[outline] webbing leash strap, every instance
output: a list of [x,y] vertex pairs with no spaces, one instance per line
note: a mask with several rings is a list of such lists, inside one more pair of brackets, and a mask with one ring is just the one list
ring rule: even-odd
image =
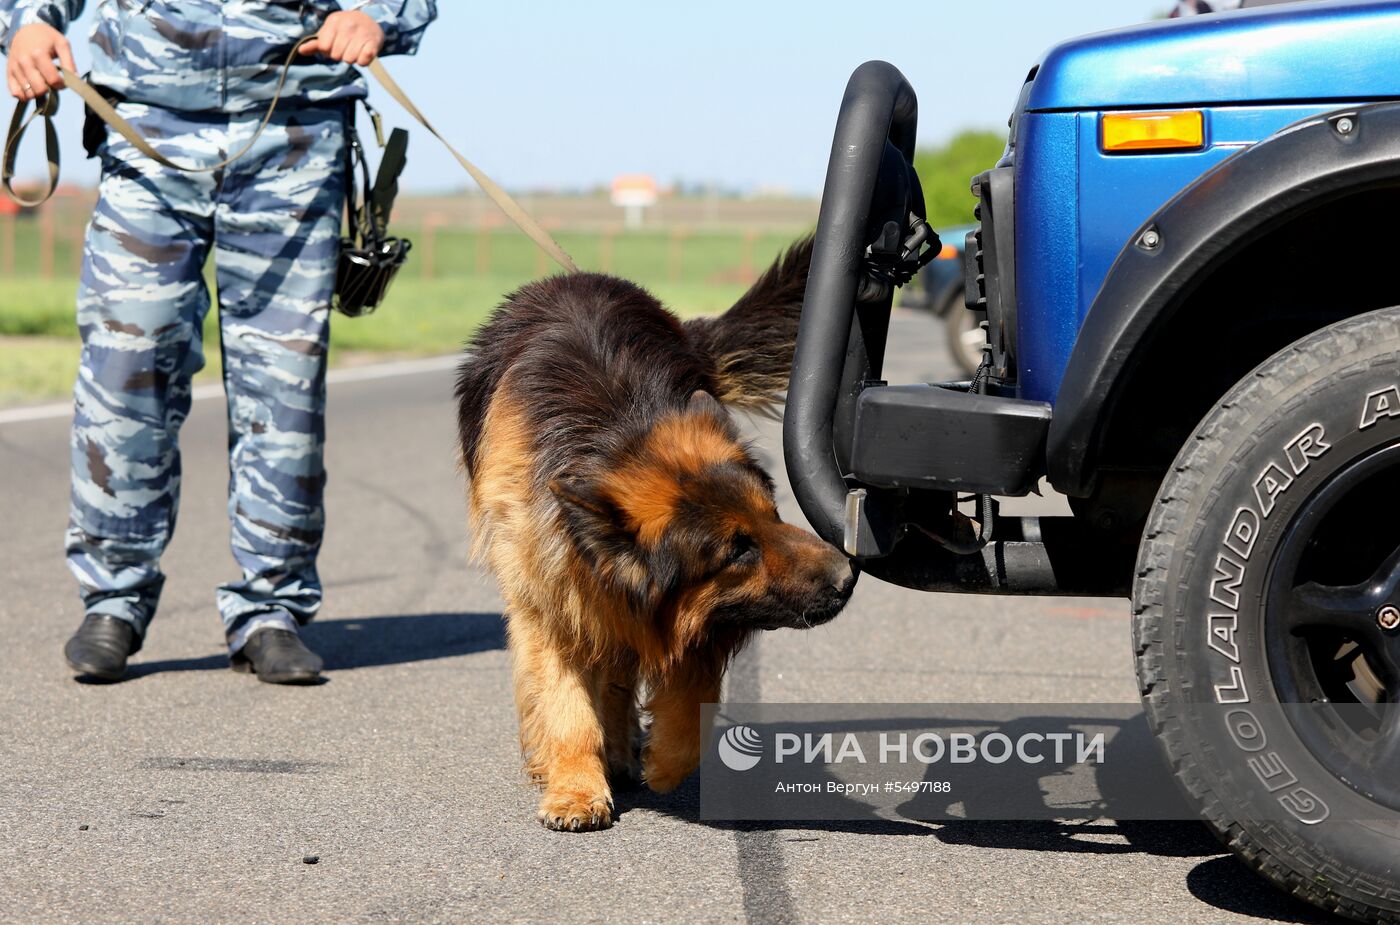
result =
[[560,265],[572,272],[577,272],[578,268],[572,259],[562,248],[531,216],[488,176],[461,154],[439,133],[388,73],[377,57],[368,67],[370,72],[387,92],[446,148],[486,194],[519,228]]
[[[33,112],[27,112],[30,101],[20,101],[15,108],[6,137],[3,159],[0,163],[0,184],[14,201],[25,206],[37,206],[51,197],[58,183],[60,165],[58,139],[52,119],[58,108],[58,94],[52,89],[36,101]],[[576,272],[578,267],[567,253],[510,195],[451,145],[433,126],[390,75],[379,60],[375,59],[367,69],[388,93],[446,148],[493,202],[538,246],[567,271]],[[253,146],[269,124],[278,104],[291,68],[301,47],[317,37],[311,34],[298,41],[285,62],[269,106],[252,138],[238,152],[212,165],[186,166],[174,162],[158,152],[95,88],[66,68],[58,67],[66,85],[81,97],[89,108],[143,154],[165,167],[185,172],[212,172],[226,167],[246,154]],[[47,190],[36,200],[25,200],[13,190],[12,181],[20,143],[26,130],[36,118],[44,121],[49,180]]]

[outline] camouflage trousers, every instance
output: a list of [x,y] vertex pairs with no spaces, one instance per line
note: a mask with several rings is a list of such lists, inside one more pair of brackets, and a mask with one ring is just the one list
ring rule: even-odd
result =
[[[216,597],[231,650],[238,651],[253,631],[270,625],[294,629],[317,614],[322,594],[315,563],[323,532],[325,378],[329,316],[344,193],[344,110],[339,106],[281,110],[249,154],[217,173],[181,173],[158,166],[111,132],[104,147],[99,200],[86,238],[77,313],[84,348],[75,390],[70,521],[66,536],[67,557],[87,611],[129,620],[143,639],[164,583],[159,561],[175,527],[181,480],[178,434],[191,405],[191,377],[204,366],[203,323],[211,305],[203,267],[213,252],[227,405],[231,546],[242,577],[219,588]],[[123,102],[118,110],[176,163],[213,163],[244,146],[261,114],[182,113]]]

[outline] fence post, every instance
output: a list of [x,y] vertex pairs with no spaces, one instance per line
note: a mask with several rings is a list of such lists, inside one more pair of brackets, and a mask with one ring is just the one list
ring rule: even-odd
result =
[[72,237],[73,245],[73,253],[72,262],[74,275],[80,274],[84,255],[86,224],[80,216],[76,222]]
[[687,229],[678,226],[673,228],[670,234],[668,250],[668,278],[673,283],[679,283],[682,277],[683,269],[683,248],[684,242],[688,235]]
[[613,227],[609,226],[603,229],[599,245],[599,256],[600,272],[607,274],[612,273],[614,264],[614,247],[616,231]]
[[443,216],[437,213],[431,213],[425,217],[423,224],[423,239],[421,273],[423,279],[432,279],[436,277],[437,235],[438,229],[443,223]]
[[746,284],[752,284],[756,277],[754,262],[755,245],[758,233],[755,229],[748,229],[744,232],[741,263],[741,273],[742,281]]
[[16,219],[14,214],[0,215],[0,271],[6,276],[13,276],[15,272],[15,233]]
[[420,266],[420,274],[423,279],[431,279],[435,272],[436,229],[430,221],[425,220],[423,227],[423,241],[421,250],[422,256]]
[[[549,262],[546,254],[542,248],[536,246],[533,248],[534,254],[533,276],[537,278],[545,275],[549,270]],[[546,231],[556,233],[562,224],[559,219],[552,217],[546,217],[541,220],[541,225]]]
[[475,268],[477,275],[490,275],[492,262],[491,243],[492,228],[494,224],[487,215],[482,215],[478,220],[476,227],[475,244]]
[[54,271],[54,261],[55,233],[53,211],[52,207],[47,204],[38,210],[40,241],[39,268],[41,277],[47,279],[52,278]]

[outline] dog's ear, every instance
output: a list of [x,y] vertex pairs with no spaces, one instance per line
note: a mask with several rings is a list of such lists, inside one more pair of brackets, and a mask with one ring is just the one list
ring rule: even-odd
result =
[[550,480],[549,487],[559,503],[566,529],[580,547],[591,559],[598,560],[636,554],[636,537],[630,529],[623,511],[610,496],[598,480],[582,475],[563,475]]
[[550,481],[549,488],[559,502],[565,528],[581,554],[599,579],[640,603],[650,594],[653,583],[646,558],[621,509],[597,480],[583,475],[564,475]]
[[705,414],[722,421],[728,420],[727,412],[717,399],[710,393],[702,389],[694,391],[687,402],[687,414]]
[[598,482],[585,476],[577,475],[562,475],[550,481],[549,488],[567,512],[606,518],[616,523],[621,522],[621,512],[608,496]]

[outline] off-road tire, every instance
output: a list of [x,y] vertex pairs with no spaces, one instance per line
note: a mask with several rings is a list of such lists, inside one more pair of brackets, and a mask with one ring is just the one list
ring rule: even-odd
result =
[[[1367,922],[1400,923],[1400,811],[1378,805],[1326,770],[1283,717],[1268,714],[1259,731],[1308,794],[1327,804],[1328,817],[1308,824],[1281,809],[1276,796],[1261,786],[1245,752],[1222,720],[1217,687],[1224,684],[1228,696],[1249,696],[1262,715],[1279,696],[1271,678],[1264,637],[1264,590],[1273,554],[1289,520],[1311,494],[1365,448],[1400,442],[1400,422],[1375,395],[1400,386],[1400,309],[1391,308],[1344,320],[1293,344],[1258,367],[1216,404],[1183,446],[1160,487],[1141,543],[1133,591],[1133,639],[1138,679],[1148,718],[1183,788],[1217,836],[1247,864],[1283,890],[1331,912]],[[1221,622],[1217,565],[1244,506],[1262,507],[1254,482],[1271,462],[1284,466],[1290,483],[1271,497],[1244,562],[1233,639],[1209,634]],[[1292,443],[1314,427],[1322,427],[1322,445]],[[1358,822],[1366,805],[1376,807],[1375,822]],[[1189,357],[1182,357],[1181,375],[1190,375]]]

